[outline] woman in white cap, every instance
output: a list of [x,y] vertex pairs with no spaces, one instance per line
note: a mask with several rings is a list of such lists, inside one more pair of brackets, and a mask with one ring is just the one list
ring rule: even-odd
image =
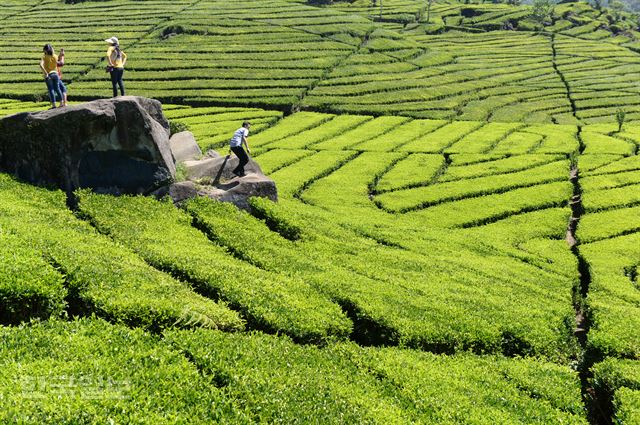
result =
[[109,64],[107,68],[110,73],[113,90],[113,97],[117,96],[119,86],[121,95],[124,96],[125,92],[123,80],[124,68],[128,56],[120,49],[119,42],[116,37],[112,37],[104,41],[110,44],[106,56]]

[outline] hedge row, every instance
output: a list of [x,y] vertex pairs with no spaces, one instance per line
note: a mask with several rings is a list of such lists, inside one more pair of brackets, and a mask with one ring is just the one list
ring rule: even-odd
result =
[[[178,210],[170,202],[160,202],[144,197],[108,197],[82,192],[80,198],[80,209],[101,231],[134,250],[148,262],[160,269],[169,271],[188,280],[202,292],[219,295],[245,314],[249,319],[249,325],[256,328],[285,333],[300,341],[319,341],[333,336],[344,337],[351,332],[351,323],[343,314],[338,306],[322,296],[300,278],[291,277],[284,273],[278,273],[279,267],[268,267],[260,261],[250,261],[258,267],[242,262],[243,257],[236,259],[227,252],[227,244],[215,245],[202,233],[192,226],[192,217]],[[188,204],[189,210],[200,211],[216,207],[211,200],[196,199]],[[224,212],[232,216],[238,214],[233,205],[229,205],[232,209]],[[195,216],[202,227],[207,225],[205,219]],[[246,239],[245,229],[237,228]],[[235,251],[236,257],[241,252]]]
[[[65,195],[60,191],[51,191],[20,183],[5,175],[0,175],[0,203],[3,213],[0,219],[0,228],[18,236],[65,275],[65,282],[72,314],[82,314],[93,313],[111,320],[154,330],[176,325],[185,327],[202,326],[231,330],[244,329],[244,324],[240,317],[223,303],[218,303],[195,293],[186,284],[152,268],[131,251],[98,234],[89,224],[79,220],[67,209]],[[54,273],[45,267],[41,270],[42,278],[48,279],[51,293],[61,286]],[[27,263],[26,267],[36,267],[42,264],[42,259],[38,260],[33,251],[27,251],[21,261]],[[60,288],[49,296],[51,314],[60,309]],[[17,303],[8,310],[19,312],[31,308],[21,296],[11,300]],[[34,280],[30,285],[38,286]]]
[[286,338],[253,333],[236,335],[219,332],[165,332],[163,340],[135,330],[93,319],[68,322],[53,321],[28,327],[0,328],[0,361],[3,371],[0,381],[0,421],[7,423],[42,424],[63,424],[108,422],[137,424],[286,422],[299,423],[318,421],[325,423],[481,423],[498,418],[502,422],[565,424],[585,424],[577,374],[566,367],[530,360],[517,360],[500,357],[441,356],[394,349],[364,349],[352,344],[329,345],[325,348],[296,345]]

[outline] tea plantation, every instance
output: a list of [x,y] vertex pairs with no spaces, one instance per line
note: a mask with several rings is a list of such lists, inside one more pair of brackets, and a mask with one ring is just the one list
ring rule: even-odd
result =
[[159,99],[169,121],[193,132],[200,147],[226,153],[229,138],[245,119],[253,122],[249,141],[254,159],[278,185],[279,203],[252,197],[250,212],[201,197],[181,206],[147,197],[114,197],[80,190],[71,209],[64,192],[27,184],[0,173],[0,424],[400,423],[453,424],[640,424],[640,33],[638,17],[619,8],[567,1],[541,11],[541,1],[526,5],[410,0],[310,2],[306,0],[4,0],[0,13],[0,116],[49,108],[38,62],[45,42],[66,50],[63,74],[72,103],[111,96],[105,66],[106,38],[117,35],[128,56],[125,74],[127,93]]

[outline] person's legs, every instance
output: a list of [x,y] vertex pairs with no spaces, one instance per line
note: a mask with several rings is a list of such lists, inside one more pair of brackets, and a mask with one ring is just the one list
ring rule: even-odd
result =
[[115,68],[110,71],[111,82],[112,82],[113,97],[117,97],[118,92],[117,91],[117,86],[118,82],[117,77],[118,79],[117,69]]
[[62,92],[60,88],[60,82],[59,77],[57,73],[49,73],[48,83],[50,86],[50,93],[52,104],[55,107],[56,94],[61,103],[63,102],[63,96]]
[[123,79],[124,68],[114,68],[111,72],[111,78],[113,90],[113,97],[116,97],[118,93],[118,87],[122,96],[126,95],[125,94]]
[[244,175],[244,167],[249,161],[249,159],[246,153],[242,147],[238,147],[231,147],[231,149],[238,158],[239,159],[239,163],[237,167],[232,171],[235,174],[240,175]]
[[53,87],[51,78],[49,77],[45,79],[46,84],[52,106],[53,107],[55,107],[55,92]]
[[65,85],[61,79],[59,79],[59,87],[63,97],[62,98],[62,102],[61,106],[66,106],[67,102],[67,89]]
[[245,150],[243,148],[242,150],[242,155],[240,158],[240,164],[242,168],[242,169],[244,173],[244,166],[249,163],[249,158]]
[[121,96],[125,96],[125,91],[123,79],[124,72],[124,68],[120,68],[122,69],[119,69],[119,74],[118,83],[120,90]]

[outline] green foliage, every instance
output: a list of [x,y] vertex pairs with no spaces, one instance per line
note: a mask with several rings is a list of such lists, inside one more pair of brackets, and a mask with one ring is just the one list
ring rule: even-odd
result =
[[582,243],[579,250],[590,266],[591,282],[587,302],[592,318],[592,324],[589,336],[589,346],[602,356],[616,356],[636,359],[640,358],[640,343],[636,333],[628,331],[640,326],[638,308],[640,298],[636,279],[639,250],[637,210],[640,163],[637,156],[624,157],[609,155],[586,155],[579,159],[578,166],[586,169],[585,176],[580,179],[582,190],[582,204],[586,213],[582,218],[578,227],[577,236]]
[[555,4],[553,0],[534,0],[532,4],[532,18],[540,23],[544,23],[552,16],[554,9]]
[[280,169],[290,165],[298,161],[307,156],[313,153],[309,151],[300,149],[282,149],[276,148],[267,150],[253,157],[259,164],[262,171],[267,175]]
[[0,225],[0,324],[15,324],[35,318],[47,319],[52,316],[60,316],[66,306],[65,299],[67,292],[63,285],[64,279],[62,275],[56,271],[54,267],[45,261],[37,250],[29,247],[27,243],[11,233],[6,233]]
[[[144,197],[113,197],[82,193],[80,205],[81,211],[90,218],[101,231],[134,250],[148,262],[156,267],[186,279],[202,293],[219,296],[244,313],[251,327],[286,333],[298,340],[307,341],[318,341],[334,336],[344,336],[350,332],[350,323],[337,306],[324,298],[305,282],[279,273],[269,273],[228,255],[226,249],[209,241],[205,235],[191,226],[193,217],[175,208],[171,202],[160,202]],[[239,211],[231,204],[220,204],[204,198],[190,201],[187,205],[188,210],[195,214],[201,224],[207,226],[207,218],[229,220],[237,231],[243,233],[251,229],[238,227],[243,221],[233,220],[235,216],[249,215]],[[255,259],[254,264],[263,265]]]
[[183,122],[177,121],[171,121],[169,122],[170,128],[170,134],[172,135],[185,131],[189,131],[189,127],[185,124]]
[[581,242],[587,243],[610,238],[640,229],[640,207],[614,209],[595,213],[588,214],[581,218],[578,230],[578,237]]
[[361,143],[382,135],[391,131],[402,124],[406,123],[410,119],[403,117],[379,117],[365,122],[359,126],[349,131],[347,131],[333,138],[312,145],[313,149],[328,150],[337,150],[354,148]]
[[432,153],[437,153],[441,152],[446,148],[450,146],[463,137],[482,125],[476,122],[463,122],[450,123],[431,132],[428,132],[413,140],[401,147],[400,150],[405,151]]
[[[468,266],[478,260],[477,267],[486,271],[480,264],[484,260],[462,247],[438,243],[444,236],[431,233],[434,227],[452,226],[485,220],[487,215],[506,216],[531,209],[531,204],[540,203],[540,208],[566,203],[572,188],[568,182],[541,185],[532,189],[512,190],[506,195],[489,196],[448,203],[417,212],[399,216],[396,221],[367,202],[368,185],[375,175],[382,172],[397,158],[397,154],[377,153],[364,153],[327,177],[313,184],[303,193],[302,198],[306,203],[328,209],[334,217],[341,217],[353,227],[375,235],[376,240],[419,253],[439,253],[440,262],[433,264],[434,258],[413,258],[417,269],[409,267],[407,251],[403,251],[401,262],[385,250],[362,246],[351,263],[348,256],[334,254],[335,261],[356,269],[355,262],[369,264],[356,270],[371,278],[386,276],[384,285],[351,277],[349,286],[341,288],[325,282],[326,290],[335,292],[340,299],[348,300],[359,309],[358,314],[385,325],[384,334],[397,339],[408,346],[426,347],[437,350],[460,349],[471,349],[475,351],[494,351],[503,343],[514,349],[537,350],[527,344],[546,350],[538,339],[530,332],[525,337],[518,328],[516,317],[488,319],[492,315],[478,304],[480,298],[489,303],[501,303],[502,292],[494,285],[497,292],[488,297],[483,279],[476,279],[464,271],[455,269],[459,259]],[[501,256],[501,260],[492,262],[493,278],[510,280],[519,265]],[[439,322],[440,318],[456,316],[456,324],[445,337],[440,331],[442,325],[421,323],[414,314],[429,310],[432,321]],[[382,260],[383,256],[389,255],[388,264],[396,264],[403,271],[392,273]],[[466,309],[462,300],[468,297],[476,299],[473,312]],[[565,231],[567,214],[560,218],[559,235]],[[573,284],[571,280],[556,283],[568,291]],[[499,262],[510,270],[504,274],[496,269]],[[459,279],[465,282],[464,290],[456,285],[458,273],[462,273]],[[483,297],[475,298],[471,293],[477,290],[483,292]],[[535,332],[543,332],[544,325],[539,321]],[[405,290],[415,293],[410,298],[403,295]],[[568,308],[559,315],[573,315]],[[386,225],[395,230],[385,232],[381,231]],[[450,291],[457,294],[454,301],[449,297]],[[567,169],[559,166],[566,180]],[[535,310],[539,312],[551,306],[547,305]],[[394,309],[392,305],[403,305],[403,309]],[[556,343],[563,339],[561,330]],[[443,260],[454,269],[443,266]],[[323,245],[329,244],[328,240],[323,239]],[[505,288],[512,284],[504,281]],[[410,273],[420,269],[420,274]]]
[[238,415],[237,420],[242,418],[237,406],[207,379],[183,356],[139,329],[133,330],[121,325],[114,326],[100,320],[83,319],[70,322],[50,321],[30,326],[0,328],[0,366],[3,372],[0,378],[0,422],[49,425],[110,422],[131,424],[218,423]]
[[187,178],[187,173],[186,166],[182,163],[177,163],[176,165],[176,169],[174,181],[178,182],[185,181]]
[[402,159],[397,163],[378,180],[374,190],[378,192],[383,192],[413,186],[429,184],[445,168],[445,158],[439,155],[422,154],[412,154]]
[[625,121],[626,116],[626,112],[622,109],[618,109],[615,115],[616,121],[618,125],[618,132],[621,132]]
[[335,116],[331,116],[329,120],[316,127],[310,129],[289,137],[278,142],[273,144],[286,149],[309,148],[313,148],[313,145],[338,136],[372,119],[372,117],[364,116],[345,115]]
[[593,368],[594,373],[593,384],[596,389],[606,396],[613,397],[613,402],[615,410],[615,415],[614,420],[620,423],[625,423],[633,424],[640,420],[640,362],[629,360],[620,360],[609,358],[600,363],[596,364]]
[[169,343],[187,354],[205,374],[224,381],[230,396],[244,400],[245,409],[254,412],[253,422],[298,422],[319,421],[324,423],[367,422],[402,423],[411,422],[452,424],[474,420],[481,422],[488,416],[506,423],[586,423],[583,415],[577,376],[567,368],[539,362],[507,359],[499,357],[443,356],[398,349],[363,349],[351,344],[342,344],[321,349],[307,346],[296,346],[285,340],[257,334],[237,335],[209,332],[170,332],[165,334]]
[[[447,168],[445,173],[438,179],[439,182],[450,181],[517,172],[535,168],[542,165],[549,164],[562,159],[559,155],[516,155],[506,158],[494,157],[486,155],[461,154],[450,156],[452,164]],[[475,159],[475,163],[471,163],[471,159]]]
[[268,199],[259,197],[253,197],[249,199],[249,204],[251,208],[251,213],[258,218],[264,220],[269,228],[287,239],[294,241],[300,239],[303,233],[302,226],[298,223],[296,219],[291,216],[284,210],[279,207],[278,204],[273,202]]
[[[424,0],[386,1],[382,11],[367,1],[339,1],[319,7],[283,0],[256,7],[248,3],[226,4],[220,0],[209,0],[195,4],[181,5],[165,0],[153,4],[114,0],[104,15],[106,22],[122,22],[122,26],[105,26],[94,18],[95,2],[59,6],[68,11],[69,29],[54,42],[68,51],[64,78],[73,82],[73,94],[78,100],[109,96],[110,87],[101,68],[93,66],[104,54],[85,34],[97,34],[105,38],[117,32],[130,57],[125,78],[130,92],[176,103],[276,108],[281,111],[296,110],[298,106],[312,106],[318,110],[378,115],[402,115],[416,118],[575,123],[565,88],[552,66],[548,38],[531,34],[543,26],[538,22],[552,23],[544,29],[556,35],[556,64],[577,95],[572,99],[578,110],[578,118],[587,122],[615,119],[608,109],[598,111],[588,103],[611,102],[613,107],[625,107],[631,119],[638,119],[631,67],[610,67],[607,58],[627,64],[637,46],[637,18],[616,6],[599,11],[583,2],[562,3],[551,10],[552,3],[543,1],[532,6],[508,4],[439,4]],[[14,53],[4,58],[12,70],[0,78],[4,97],[45,98],[47,94],[22,42],[27,38],[46,40],[48,34],[37,25],[48,18],[47,6],[21,2],[6,6],[6,48]],[[620,81],[601,81],[597,70],[603,69]],[[19,15],[27,4],[33,8],[27,17]],[[217,139],[201,143],[205,147],[222,143]],[[575,72],[584,73],[593,84],[583,84],[583,78]],[[566,59],[582,64],[575,71]],[[601,96],[606,89],[611,95]]]
[[638,248],[639,244],[637,232],[629,235],[614,237],[582,245],[580,251],[590,264],[591,278],[590,292],[587,301],[592,317],[592,325],[589,337],[589,346],[594,350],[602,355],[617,356],[636,359],[640,358],[640,342],[636,333],[628,331],[640,325],[638,310],[639,295],[637,285],[632,278],[633,274],[627,274],[626,270],[630,270],[637,264]]
[[586,147],[584,154],[616,154],[629,155],[635,153],[636,145],[628,140],[603,134],[593,131],[585,130],[582,135],[582,138]]
[[417,208],[424,208],[448,201],[457,200],[478,196],[504,192],[508,190],[551,182],[565,180],[568,173],[568,161],[564,160],[526,169],[522,171],[516,171],[500,175],[496,174],[483,177],[478,177],[447,182],[437,182],[432,185],[387,193],[379,196],[376,199],[383,208],[393,211],[406,211]]
[[378,136],[358,144],[352,145],[351,148],[360,150],[373,151],[389,151],[396,150],[409,143],[417,139],[424,134],[432,131],[444,125],[445,121],[429,120],[412,120]]
[[281,123],[282,125],[276,126],[269,129],[256,136],[250,138],[251,146],[258,147],[287,138],[310,128],[317,126],[333,117],[325,114],[302,112],[286,118]]
[[616,419],[621,423],[625,423],[632,424],[640,422],[640,391],[627,388],[622,388],[617,391],[614,401],[614,405],[616,410]]
[[[56,320],[0,329],[0,423],[252,423],[256,422],[401,423],[586,423],[577,374],[565,367],[586,353],[605,360],[593,367],[593,384],[604,401],[611,397],[617,423],[639,422],[638,341],[639,176],[638,39],[637,19],[620,6],[539,0],[530,5],[427,2],[423,0],[335,1],[318,8],[300,1],[228,2],[217,0],[190,2],[111,0],[106,8],[91,3],[56,6],[65,28],[52,42],[68,51],[65,79],[73,82],[71,96],[81,100],[110,95],[95,41],[118,34],[130,57],[125,76],[129,93],[162,99],[173,132],[190,129],[203,149],[225,147],[232,132],[246,119],[252,122],[250,143],[262,167],[278,184],[280,203],[253,197],[251,214],[200,198],[179,211],[171,204],[143,198],[114,198],[81,192],[79,213],[68,212],[62,192],[35,188],[0,175],[0,322],[11,324],[68,315],[96,315],[140,330],[90,319],[65,323]],[[6,0],[1,9],[4,51],[0,81],[0,115],[48,108],[46,104],[5,99],[46,99],[40,75],[33,68],[32,44],[51,41],[50,29],[41,26],[51,16],[51,2]],[[107,387],[96,400],[46,387],[41,398],[29,397],[16,386],[24,376],[128,379],[127,397],[119,399]],[[566,202],[580,191],[580,217],[573,254],[564,240],[571,211]],[[585,309],[590,325],[585,348],[574,339],[576,305]],[[153,337],[142,332],[178,327],[242,331],[246,325],[279,335],[172,329]],[[577,252],[591,279],[586,297],[581,296]],[[577,185],[567,181],[570,162],[579,166]],[[347,338],[363,345],[396,345],[411,349],[358,347]]]
[[[72,301],[71,311],[76,314],[93,313],[111,320],[150,329],[159,329],[170,326],[194,327],[202,326],[232,330],[242,328],[243,324],[238,315],[225,306],[196,294],[183,283],[152,268],[132,252],[96,233],[89,224],[78,219],[67,209],[63,192],[37,188],[17,182],[5,175],[0,175],[1,211],[0,228],[16,235],[48,259],[65,275],[67,290]],[[41,272],[52,277],[45,267]]]

